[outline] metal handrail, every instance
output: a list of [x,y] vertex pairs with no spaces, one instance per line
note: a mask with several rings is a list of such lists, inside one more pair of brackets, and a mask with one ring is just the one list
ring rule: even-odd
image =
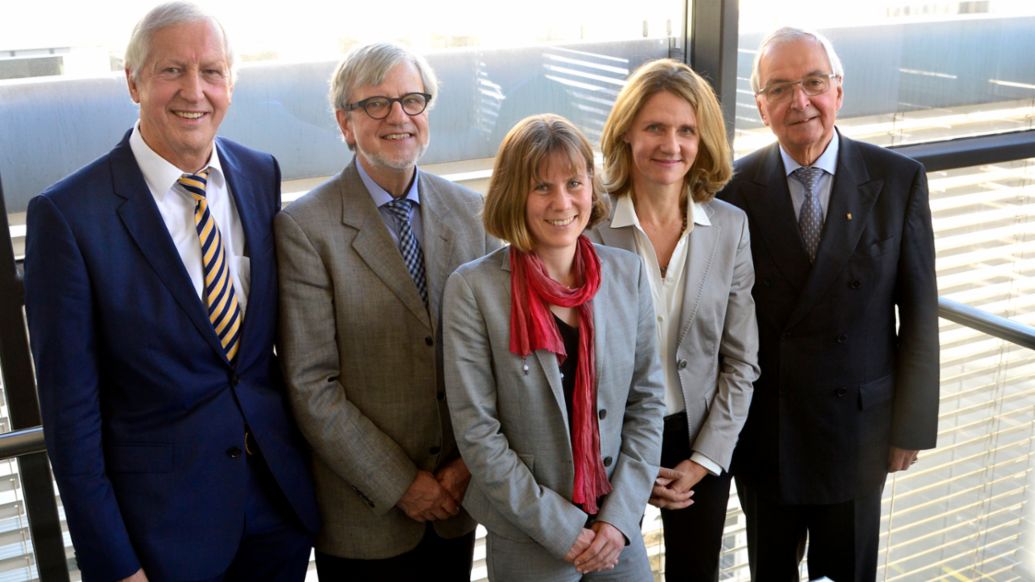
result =
[[1035,328],[1007,319],[959,302],[943,297],[939,297],[939,315],[946,319],[983,332],[995,337],[1008,341],[1026,348],[1035,350]]
[[44,440],[42,425],[29,428],[23,429],[0,434],[0,460],[12,458],[35,453],[46,453],[46,447]]

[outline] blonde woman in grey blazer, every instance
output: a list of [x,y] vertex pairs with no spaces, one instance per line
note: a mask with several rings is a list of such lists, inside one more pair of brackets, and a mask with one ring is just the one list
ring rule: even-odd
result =
[[603,131],[602,148],[607,166],[607,187],[614,198],[614,210],[609,220],[595,229],[589,237],[607,245],[631,250],[643,257],[654,300],[665,381],[666,415],[661,469],[650,503],[661,508],[666,550],[666,579],[671,580],[718,580],[720,550],[730,486],[730,463],[738,437],[746,419],[759,370],[757,362],[758,337],[752,290],[754,278],[746,216],[742,211],[713,197],[731,176],[731,161],[720,109],[709,85],[685,64],[666,59],[645,64],[631,77],[619,95]]
[[[580,132],[565,119],[547,114],[522,120],[503,140],[486,200],[485,230],[512,244],[458,269],[447,281],[443,317],[446,393],[458,445],[472,475],[463,506],[488,529],[487,560],[490,580],[566,581],[581,580],[652,581],[639,525],[658,467],[663,409],[654,320],[649,287],[640,260],[628,251],[595,246],[581,235],[585,227],[601,219],[607,211],[593,183],[592,150]],[[529,338],[538,330],[564,340],[564,358],[551,349],[522,349],[522,328],[535,314],[536,277],[545,277],[551,290],[578,295],[599,281],[591,299],[575,307],[549,303],[539,307],[542,319],[530,325]],[[579,478],[596,474],[599,480]]]

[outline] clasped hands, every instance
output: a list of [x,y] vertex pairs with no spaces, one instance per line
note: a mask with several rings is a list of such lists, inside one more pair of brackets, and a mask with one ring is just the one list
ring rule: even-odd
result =
[[613,569],[618,562],[621,553],[625,546],[625,537],[619,530],[607,522],[596,521],[587,528],[582,528],[576,540],[563,559],[573,564],[581,575],[599,571]]
[[671,510],[683,509],[693,504],[693,487],[707,475],[709,470],[691,459],[686,459],[673,468],[661,467],[653,486],[649,503],[659,508]]
[[415,479],[396,504],[409,518],[421,522],[447,519],[458,514],[470,477],[470,473],[462,459],[458,458],[444,466],[435,473],[419,470]]

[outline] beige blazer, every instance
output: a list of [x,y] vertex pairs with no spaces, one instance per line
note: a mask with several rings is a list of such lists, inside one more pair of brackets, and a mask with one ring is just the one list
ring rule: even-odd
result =
[[[751,293],[754,282],[749,232],[744,212],[722,201],[714,200],[701,204],[712,225],[695,224],[690,236],[685,269],[686,281],[676,353],[676,366],[688,420],[691,450],[701,453],[728,472],[738,436],[746,420],[753,392],[753,383],[758,377],[758,335],[754,302]],[[588,237],[607,245],[635,251],[634,226],[612,228],[609,220],[594,228]]]
[[[509,351],[511,299],[509,249],[505,248],[459,269],[449,278],[444,299],[444,344],[447,395],[458,444],[473,477],[463,504],[474,517],[492,533],[514,540],[533,541],[559,559],[566,555],[588,518],[572,501],[574,472],[568,420],[557,357],[541,350],[524,359]],[[598,392],[597,399],[601,453],[613,489],[603,502],[598,518],[617,527],[629,540],[640,535],[639,524],[658,468],[664,409],[662,397],[663,375],[657,359],[656,334],[649,285],[639,259],[626,251],[598,246],[602,283],[593,301]]]
[[[429,303],[426,309],[395,244],[352,162],[338,175],[287,207],[275,219],[280,288],[280,356],[293,409],[301,430],[313,448],[316,491],[324,526],[315,543],[318,550],[340,557],[370,559],[392,557],[416,547],[426,528],[394,507],[420,470],[434,471],[458,456],[446,406],[442,379],[439,334],[440,301],[446,278],[456,267],[499,246],[481,228],[482,196],[427,173],[420,173],[421,212]],[[473,530],[475,524],[465,513],[434,525],[443,537],[454,537]]]

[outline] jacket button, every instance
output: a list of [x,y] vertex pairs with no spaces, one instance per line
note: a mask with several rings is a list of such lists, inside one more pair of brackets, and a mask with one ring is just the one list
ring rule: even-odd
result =
[[603,465],[606,467],[612,466],[611,465],[613,461],[612,457],[608,456],[603,459]]
[[857,280],[853,280],[849,283],[849,287],[852,289],[859,289],[862,285],[861,281],[856,279]]
[[230,375],[230,382],[232,386],[236,386],[238,385],[240,380],[238,375],[235,373]]
[[429,448],[429,453],[432,455],[436,455],[440,453],[441,449],[439,446],[433,446]]
[[600,409],[598,413],[598,418],[601,420],[605,419],[607,415],[607,410],[605,409]]
[[837,343],[842,344],[846,342],[848,338],[849,337],[845,334],[841,334],[837,336],[836,341]]
[[240,457],[242,453],[241,449],[237,447],[232,447],[226,450],[227,456],[232,459],[236,459]]
[[848,393],[848,389],[845,387],[840,387],[835,390],[835,394],[837,398],[844,398]]
[[686,360],[685,359],[681,359],[677,361],[677,368],[681,370],[686,368],[688,364]]
[[433,338],[430,336],[426,336],[424,340],[427,346],[433,346],[434,344]]

